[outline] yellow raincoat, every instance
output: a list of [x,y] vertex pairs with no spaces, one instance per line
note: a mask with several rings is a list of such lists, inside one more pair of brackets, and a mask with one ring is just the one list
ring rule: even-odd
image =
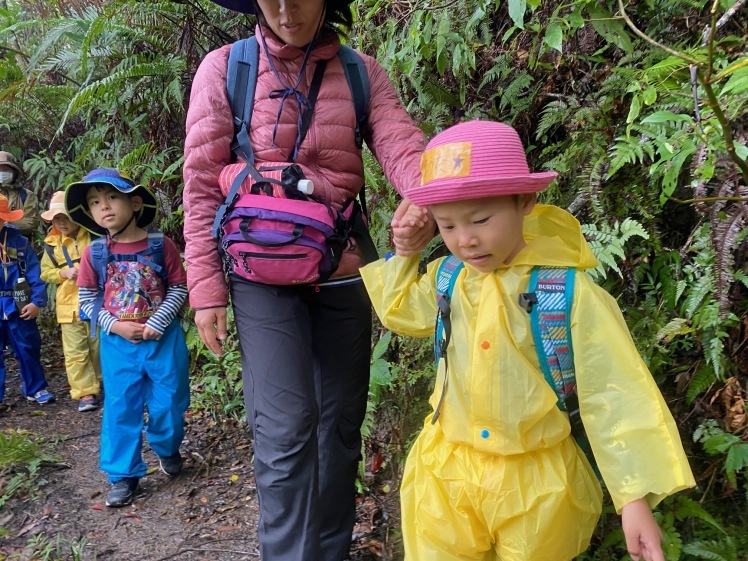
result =
[[[404,542],[408,561],[467,559],[554,561],[571,559],[586,548],[600,511],[600,489],[588,463],[572,440],[567,416],[556,407],[556,395],[543,376],[534,345],[529,318],[518,302],[518,294],[527,291],[531,269],[537,265],[587,269],[597,265],[575,218],[558,207],[538,205],[523,223],[526,245],[509,264],[487,274],[466,265],[457,278],[451,304],[452,336],[447,352],[449,371],[440,417],[434,425],[429,415],[407,462],[402,487]],[[633,500],[645,497],[651,506],[676,491],[695,485],[673,418],[633,342],[615,300],[583,274],[577,274],[571,320],[571,330],[581,414],[598,465],[617,510]],[[398,333],[420,337],[433,336],[436,313],[436,274],[439,262],[431,263],[425,275],[418,276],[418,257],[394,257],[388,261],[380,260],[361,270],[376,312],[385,326]],[[435,408],[441,395],[446,361],[441,360],[431,404]]]
[[88,321],[81,321],[79,315],[78,287],[75,280],[62,278],[59,273],[68,267],[62,248],[65,247],[71,260],[75,261],[76,269],[84,249],[91,243],[90,233],[81,227],[74,238],[63,235],[53,227],[49,234],[45,239],[45,243],[52,247],[57,267],[45,250],[41,260],[41,278],[45,283],[57,285],[55,300],[57,321],[61,326],[63,349],[68,380],[71,388],[71,399],[77,399],[89,395],[100,395],[101,373],[99,355],[99,338],[90,338],[90,325]]

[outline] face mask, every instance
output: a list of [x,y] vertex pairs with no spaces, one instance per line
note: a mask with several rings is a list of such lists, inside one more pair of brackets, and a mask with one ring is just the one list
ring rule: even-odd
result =
[[10,185],[13,181],[14,176],[14,172],[10,171],[0,171],[0,184]]

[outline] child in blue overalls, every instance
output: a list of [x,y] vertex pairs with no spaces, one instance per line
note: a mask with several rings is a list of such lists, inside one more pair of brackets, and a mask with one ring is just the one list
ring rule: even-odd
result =
[[[9,342],[18,360],[22,386],[22,392],[29,400],[44,404],[54,401],[55,396],[47,390],[47,383],[40,360],[41,346],[41,336],[35,319],[40,309],[46,306],[47,296],[45,284],[40,278],[40,263],[29,242],[16,227],[8,223],[20,220],[23,216],[23,210],[10,210],[8,198],[0,194],[0,258],[2,262],[2,273],[0,277],[0,342]],[[18,311],[13,295],[14,286],[17,280],[24,276],[31,288],[31,301]],[[6,371],[3,358],[0,354],[0,402],[4,400]]]
[[172,477],[180,474],[183,461],[178,450],[184,435],[184,415],[189,404],[188,351],[177,315],[187,295],[186,276],[179,252],[171,240],[159,233],[146,230],[156,219],[157,205],[155,197],[146,187],[137,185],[116,170],[100,168],[92,171],[81,181],[67,186],[64,205],[70,219],[90,231],[105,237],[93,242],[82,253],[78,277],[80,309],[92,320],[92,333],[99,324],[101,367],[105,391],[102,426],[100,467],[107,474],[111,485],[105,504],[110,507],[121,507],[130,504],[147,467],[142,458],[142,438],[144,406],[148,408],[147,438],[151,447],[158,457],[161,470]]

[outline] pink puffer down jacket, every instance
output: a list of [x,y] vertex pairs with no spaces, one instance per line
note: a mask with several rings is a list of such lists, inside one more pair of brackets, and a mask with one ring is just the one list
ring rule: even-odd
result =
[[[190,305],[196,309],[227,306],[228,293],[216,242],[211,236],[211,229],[218,206],[224,202],[218,180],[221,170],[231,162],[230,144],[233,137],[233,124],[226,93],[226,73],[230,46],[224,46],[208,54],[200,65],[193,82],[186,126],[184,175],[185,249]],[[337,207],[358,194],[364,182],[362,157],[354,139],[355,115],[351,93],[337,55],[340,43],[336,35],[321,40],[310,54],[307,67],[298,89],[306,95],[309,90],[317,60],[328,60],[309,130],[296,160],[315,187],[315,194]],[[370,82],[370,109],[365,141],[381,166],[388,180],[400,194],[420,183],[419,157],[425,146],[423,134],[412,122],[399,100],[392,84],[382,66],[373,58],[362,54]],[[281,99],[270,99],[270,92],[282,87],[271,69],[260,39],[260,61],[250,135],[257,166],[286,162],[293,150],[297,134],[298,108],[293,96],[286,100],[279,118],[274,145],[272,138]],[[276,69],[286,84],[294,85],[305,52],[283,43],[267,28],[263,27],[262,32]],[[359,254],[346,252],[336,276],[355,274],[363,262]]]

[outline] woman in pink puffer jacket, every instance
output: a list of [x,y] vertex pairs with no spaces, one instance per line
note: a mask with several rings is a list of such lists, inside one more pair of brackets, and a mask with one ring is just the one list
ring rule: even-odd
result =
[[[222,171],[232,164],[233,121],[226,94],[226,77],[229,45],[207,54],[194,79],[187,119],[184,172],[185,250],[190,301],[200,336],[213,353],[221,354],[220,344],[226,337],[226,310],[229,290],[241,346],[245,401],[254,440],[254,466],[260,504],[259,539],[263,561],[341,561],[348,556],[355,513],[355,480],[361,447],[360,429],[366,409],[370,363],[371,311],[369,299],[357,271],[364,261],[355,244],[345,252],[335,276],[321,285],[273,286],[251,283],[230,274],[228,287],[211,227],[225,196],[218,181]],[[340,45],[337,28],[351,26],[350,0],[214,0],[224,7],[259,16],[256,34],[261,49],[250,135],[256,166],[288,162],[291,154],[314,185],[314,193],[337,209],[356,196],[364,184],[361,151],[354,140],[355,116],[351,93],[337,54]],[[420,184],[419,159],[425,144],[421,131],[411,122],[383,68],[372,58],[362,54],[370,82],[369,118],[364,138],[391,184],[401,193]],[[309,90],[316,63],[322,59],[327,62],[308,134],[301,143],[297,124],[300,107]],[[433,230],[418,223],[395,228],[416,252],[424,246]],[[396,220],[404,215],[409,203],[405,199],[395,214]]]

